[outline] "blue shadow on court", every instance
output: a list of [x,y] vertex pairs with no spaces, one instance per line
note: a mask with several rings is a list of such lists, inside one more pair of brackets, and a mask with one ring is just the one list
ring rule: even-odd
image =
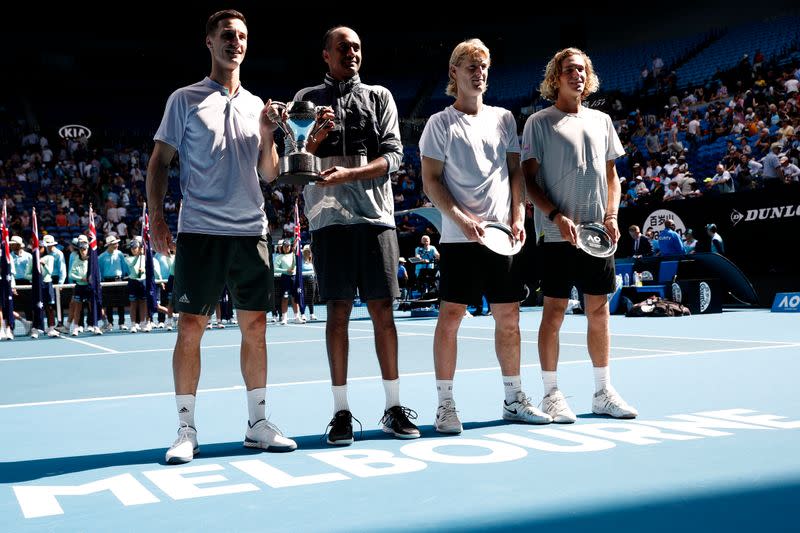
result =
[[685,533],[719,531],[798,531],[798,524],[794,517],[796,513],[797,497],[800,492],[800,480],[788,480],[783,483],[743,490],[724,491],[702,496],[680,494],[660,499],[647,499],[645,494],[640,505],[607,506],[603,509],[576,512],[570,508],[570,501],[565,501],[559,517],[538,517],[524,516],[525,510],[524,504],[516,516],[502,517],[487,512],[484,516],[470,516],[462,521],[452,517],[458,523],[432,524],[423,527],[415,526],[416,531],[475,531],[504,533],[510,531],[562,531],[595,533],[607,531],[621,533],[645,532],[652,533]]
[[[138,465],[166,465],[164,458],[166,447],[143,450],[81,456],[52,458],[0,463],[0,483],[18,483],[32,481],[50,477],[114,467]],[[230,458],[268,453],[260,450],[243,447],[241,441],[207,444],[201,442],[199,459]],[[327,443],[323,434],[294,437],[300,451],[305,451],[338,448]],[[361,432],[355,430],[356,442],[390,440],[395,440],[393,436],[378,430],[369,430]],[[502,420],[464,423],[465,430],[504,426],[512,423]],[[423,438],[447,438],[452,436],[437,433],[432,425],[420,426]]]

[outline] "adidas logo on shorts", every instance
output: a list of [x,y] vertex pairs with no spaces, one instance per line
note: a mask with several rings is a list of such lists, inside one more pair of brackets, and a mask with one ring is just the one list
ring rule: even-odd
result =
[[187,295],[185,293],[179,298],[178,302],[183,303],[189,304],[190,302],[190,301]]

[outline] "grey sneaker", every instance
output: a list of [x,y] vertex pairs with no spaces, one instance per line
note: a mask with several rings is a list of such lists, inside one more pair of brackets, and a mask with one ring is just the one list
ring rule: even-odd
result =
[[459,434],[463,432],[463,427],[456,410],[454,400],[448,399],[441,403],[437,410],[434,424],[434,428],[438,433],[453,434]]
[[257,448],[272,452],[286,452],[295,450],[298,447],[294,440],[285,437],[275,425],[264,419],[261,419],[251,426],[249,420],[243,445],[250,448]]
[[536,407],[530,403],[530,399],[521,391],[517,393],[517,399],[509,404],[505,400],[503,403],[503,419],[507,420],[532,424],[548,424],[552,422],[552,417],[541,411]]
[[631,419],[638,417],[638,411],[633,407],[626,403],[613,387],[608,387],[595,393],[593,397],[592,406],[592,413],[600,415],[607,415],[614,418]]
[[197,433],[195,428],[187,425],[182,425],[178,431],[178,437],[166,453],[165,459],[168,464],[180,464],[190,462],[195,455],[199,453],[199,446],[197,440]]
[[552,417],[554,423],[567,424],[576,422],[577,419],[575,414],[569,407],[563,394],[559,389],[553,389],[550,393],[543,398],[542,405],[542,410]]

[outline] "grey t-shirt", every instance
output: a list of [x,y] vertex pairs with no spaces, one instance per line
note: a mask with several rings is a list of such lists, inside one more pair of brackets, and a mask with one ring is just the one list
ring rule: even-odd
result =
[[[603,220],[608,198],[606,163],[619,157],[625,153],[610,117],[601,111],[582,106],[577,114],[565,113],[553,105],[529,117],[523,130],[521,160],[536,159],[540,165],[536,181],[553,204],[566,216],[578,224],[584,222],[599,222]],[[535,208],[534,221],[539,236],[543,235],[545,242],[559,242],[564,241],[557,226],[547,218],[547,214]]]
[[202,81],[175,91],[168,100],[162,122],[154,138],[175,147],[180,157],[180,184],[183,197],[178,224],[178,232],[239,236],[265,235],[268,231],[263,198],[257,171],[260,143],[259,116],[264,104],[262,100],[241,87],[233,97],[229,97],[226,88],[207,77]]
[[[516,122],[511,112],[503,108],[484,105],[475,117],[459,111],[451,106],[429,118],[419,142],[421,155],[444,162],[442,181],[460,208],[483,220],[511,223],[511,196],[510,179],[506,157],[508,153],[520,153],[519,142],[516,131]],[[449,217],[443,216],[442,221],[441,243],[469,242],[459,227]]]

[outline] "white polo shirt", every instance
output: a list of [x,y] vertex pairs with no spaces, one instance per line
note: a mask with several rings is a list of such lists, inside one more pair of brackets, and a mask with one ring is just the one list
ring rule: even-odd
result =
[[180,157],[180,183],[183,200],[178,223],[178,232],[218,235],[246,236],[263,235],[267,233],[267,222],[257,169],[260,141],[259,115],[264,105],[263,101],[240,86],[236,94],[230,97],[225,87],[207,77],[202,81],[175,91],[168,100],[162,122],[154,138],[175,147]]

